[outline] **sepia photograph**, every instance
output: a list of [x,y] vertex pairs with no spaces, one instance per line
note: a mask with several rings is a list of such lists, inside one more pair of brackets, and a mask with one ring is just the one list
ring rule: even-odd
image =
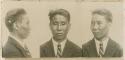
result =
[[10,1],[8,2],[4,2],[2,6],[1,27],[1,49],[2,54],[1,54],[3,58],[7,58],[7,60],[10,58],[16,58],[24,58],[22,59],[29,58],[57,58],[68,58],[83,59],[87,59],[91,58],[99,60],[99,58],[112,58],[118,60],[123,58],[123,47],[124,41],[123,18],[123,7],[121,3],[119,2],[107,2],[109,3],[99,2],[100,3],[92,2],[81,3],[73,2],[26,2],[22,1],[18,2],[16,1],[14,2]]

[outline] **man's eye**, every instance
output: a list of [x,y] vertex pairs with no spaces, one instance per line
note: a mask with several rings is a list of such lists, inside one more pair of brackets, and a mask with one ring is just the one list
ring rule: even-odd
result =
[[55,22],[52,24],[56,25],[59,23]]
[[60,24],[64,25],[67,23],[63,22]]

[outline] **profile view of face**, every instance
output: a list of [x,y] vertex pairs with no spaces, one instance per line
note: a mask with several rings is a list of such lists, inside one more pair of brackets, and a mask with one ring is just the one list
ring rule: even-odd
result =
[[53,36],[54,39],[60,41],[66,38],[68,32],[70,27],[70,24],[66,17],[62,15],[56,14],[52,19],[50,22],[50,28],[52,32]]
[[29,21],[29,19],[27,15],[25,14],[21,15],[18,19],[22,19],[20,21],[16,23],[17,25],[17,31],[16,32],[21,39],[24,39],[28,37],[30,32]]
[[99,40],[108,35],[110,24],[111,23],[107,21],[105,17],[105,16],[97,14],[93,14],[91,22],[91,30],[95,38]]

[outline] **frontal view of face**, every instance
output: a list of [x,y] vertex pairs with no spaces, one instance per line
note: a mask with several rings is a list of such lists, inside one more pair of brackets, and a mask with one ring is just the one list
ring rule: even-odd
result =
[[110,24],[111,23],[107,21],[105,17],[105,16],[97,14],[93,14],[91,23],[91,27],[92,33],[93,33],[95,38],[99,40],[108,35],[109,28]]
[[56,16],[55,14],[50,22],[50,26],[53,36],[54,39],[60,41],[66,38],[68,32],[70,27],[70,24],[68,20],[65,16],[58,14],[56,14]]

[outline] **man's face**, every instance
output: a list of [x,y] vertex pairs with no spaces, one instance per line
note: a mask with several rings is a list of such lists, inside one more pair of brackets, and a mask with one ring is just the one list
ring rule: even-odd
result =
[[110,26],[110,22],[107,21],[104,16],[98,14],[94,14],[92,17],[91,24],[91,30],[94,35],[95,38],[99,40],[100,40],[104,37],[108,35],[109,28]]
[[16,23],[17,25],[17,32],[16,32],[21,39],[23,39],[27,38],[30,32],[29,21],[29,19],[26,14],[22,15],[17,19],[22,19],[20,21]]
[[69,20],[68,22],[67,18],[62,15],[57,14],[57,15],[54,16],[50,22],[50,28],[52,32],[53,36],[54,39],[60,41],[66,38],[67,36],[68,30],[69,32],[70,25]]

